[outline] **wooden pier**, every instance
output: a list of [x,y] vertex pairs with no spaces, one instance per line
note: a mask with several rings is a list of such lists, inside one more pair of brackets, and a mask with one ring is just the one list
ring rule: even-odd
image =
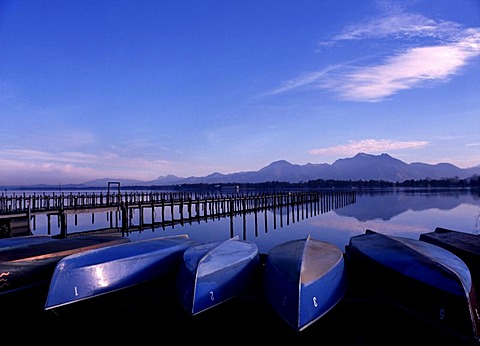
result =
[[[48,235],[51,231],[51,217],[56,218],[60,228],[60,236],[67,237],[67,217],[74,216],[76,225],[78,214],[91,213],[93,224],[96,213],[106,213],[110,222],[108,229],[127,232],[149,228],[166,227],[213,218],[231,217],[268,210],[286,214],[287,220],[291,217],[293,222],[297,219],[324,213],[354,203],[356,199],[355,191],[323,191],[228,194],[217,193],[140,191],[142,192],[92,193],[27,194],[9,196],[0,194],[0,237],[21,235],[20,229],[27,234],[32,234],[38,216],[46,216],[48,221]],[[134,221],[134,215],[138,215],[136,223]]]

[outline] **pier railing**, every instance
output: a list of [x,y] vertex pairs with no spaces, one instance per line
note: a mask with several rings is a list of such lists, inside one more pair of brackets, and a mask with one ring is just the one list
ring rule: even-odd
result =
[[[50,233],[50,217],[55,216],[58,220],[62,234],[66,237],[68,213],[76,216],[83,213],[94,213],[105,212],[110,214],[110,228],[116,228],[122,231],[128,231],[150,227],[163,227],[177,223],[189,222],[203,218],[234,216],[262,210],[291,209],[297,208],[297,215],[306,212],[314,215],[355,203],[356,196],[354,191],[344,191],[328,192],[321,191],[258,193],[241,193],[227,194],[217,193],[141,191],[141,192],[107,193],[68,193],[5,195],[0,195],[0,227],[8,228],[8,223],[20,219],[26,220],[30,231],[32,219],[35,226],[35,218],[39,215],[47,215]],[[138,221],[135,225],[132,216],[138,212]]]

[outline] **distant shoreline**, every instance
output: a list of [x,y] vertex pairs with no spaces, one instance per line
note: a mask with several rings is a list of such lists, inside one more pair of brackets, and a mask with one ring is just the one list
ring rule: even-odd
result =
[[[442,189],[467,189],[480,190],[480,176],[474,176],[467,179],[450,178],[446,179],[433,179],[407,180],[403,182],[392,182],[380,180],[326,180],[320,179],[297,183],[283,182],[275,181],[256,183],[212,183],[161,185],[127,185],[121,187],[119,183],[118,188],[124,191],[147,190],[156,191],[160,190],[165,191],[228,191],[232,192],[253,191],[297,190],[326,189],[381,189],[413,188]],[[108,192],[108,186],[92,186],[80,184],[59,185],[42,185],[26,185],[0,186],[0,194],[10,191],[52,191],[60,193],[74,191],[104,191]],[[115,187],[112,191],[118,189]]]

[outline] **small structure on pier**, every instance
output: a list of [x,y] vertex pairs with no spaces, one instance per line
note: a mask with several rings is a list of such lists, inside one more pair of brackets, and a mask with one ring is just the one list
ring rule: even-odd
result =
[[29,221],[27,217],[18,217],[0,218],[0,238],[11,237],[31,235],[32,234],[30,230]]

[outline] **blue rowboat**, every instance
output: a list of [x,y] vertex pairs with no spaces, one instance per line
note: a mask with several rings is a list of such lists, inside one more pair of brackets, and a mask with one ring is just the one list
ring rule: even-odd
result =
[[10,248],[23,246],[43,243],[57,240],[59,239],[46,235],[28,235],[26,236],[21,236],[2,238],[0,240],[0,252]]
[[345,294],[347,287],[347,278],[343,253],[341,249],[332,244],[314,239],[309,235],[307,238],[288,241],[275,246],[267,253],[264,276],[264,291],[267,301],[284,321],[296,331],[302,331],[323,316],[341,301]]
[[438,227],[432,232],[424,233],[419,235],[419,240],[427,242],[441,247],[453,253],[462,259],[469,268],[477,294],[477,298],[480,293],[480,235],[453,230],[439,227]]
[[89,251],[66,257],[57,264],[51,280],[45,305],[45,311],[69,304],[113,292],[155,279],[176,270],[182,255],[185,250],[195,243],[185,235],[155,238],[131,242]]
[[183,258],[177,278],[177,294],[185,310],[191,315],[195,315],[220,304],[243,293],[246,288],[251,284],[254,276],[259,268],[260,258],[257,244],[247,241],[239,240],[238,235],[227,240],[200,244],[189,248],[183,254]]
[[349,243],[346,247],[346,256],[352,280],[366,298],[373,298],[406,312],[411,316],[469,341],[479,341],[480,322],[479,317],[480,312],[469,268],[460,258],[451,252],[440,247],[420,240],[397,236],[390,236],[375,232],[367,229],[364,234],[351,237]]
[[0,248],[0,296],[7,295],[28,289],[38,287],[48,287],[51,277],[57,264],[62,258],[72,254],[96,248],[113,245],[129,241],[129,239],[116,235],[101,236],[99,235],[91,236],[72,236],[64,239],[48,240],[41,238],[29,239],[27,243],[19,244],[27,239],[16,240],[17,245]]

